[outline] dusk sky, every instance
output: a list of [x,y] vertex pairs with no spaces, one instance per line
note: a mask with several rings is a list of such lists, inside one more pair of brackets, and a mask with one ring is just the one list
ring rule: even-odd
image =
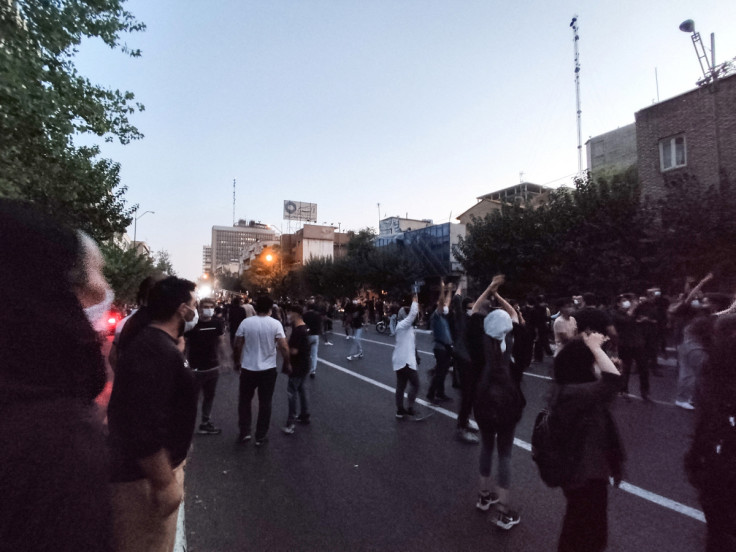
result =
[[232,181],[237,178],[236,216],[288,228],[282,217],[284,199],[318,203],[318,222],[340,224],[343,230],[378,227],[378,202],[381,216],[407,215],[446,223],[474,204],[478,196],[518,183],[522,172],[525,181],[554,186],[569,184],[577,170],[573,35],[568,23],[576,13],[580,28],[581,91],[583,140],[634,122],[634,113],[658,100],[654,69],[658,70],[660,100],[687,92],[702,75],[689,35],[677,29],[682,20],[692,19],[709,49],[711,31],[716,33],[716,63],[736,57],[736,1],[622,0],[614,2],[525,1],[501,3],[489,1],[345,0],[320,1],[132,0],[125,5],[148,29],[125,37],[126,44],[142,50],[142,58],[130,59],[97,43],[83,43],[77,67],[95,83],[134,92],[147,109],[132,119],[146,138],[129,145],[103,144],[103,154],[121,163],[127,201],[156,212],[138,220],[138,239],[170,252],[177,274],[195,280],[201,273],[202,245],[209,244],[212,225],[232,225]]

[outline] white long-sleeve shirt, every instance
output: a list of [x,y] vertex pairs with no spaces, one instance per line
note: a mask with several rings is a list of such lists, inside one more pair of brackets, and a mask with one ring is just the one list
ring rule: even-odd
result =
[[395,332],[396,338],[396,345],[392,357],[392,362],[394,371],[398,371],[408,365],[412,370],[417,370],[415,336],[413,324],[418,314],[418,303],[413,301],[408,316],[397,323]]

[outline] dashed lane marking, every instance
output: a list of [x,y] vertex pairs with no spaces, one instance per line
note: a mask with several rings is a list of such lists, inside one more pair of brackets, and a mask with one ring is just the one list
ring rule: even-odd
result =
[[[626,482],[622,482],[619,488],[623,491],[643,499],[701,522],[705,523],[705,518],[703,512],[668,498],[662,496]],[[325,365],[375,386],[391,393],[395,393],[395,388],[372,379],[364,375],[320,358],[319,361]],[[417,398],[417,403],[457,421],[457,414],[451,411],[424,400]],[[514,445],[527,451],[531,451],[531,444],[515,437]],[[470,422],[473,427],[477,428],[477,424],[471,420]]]

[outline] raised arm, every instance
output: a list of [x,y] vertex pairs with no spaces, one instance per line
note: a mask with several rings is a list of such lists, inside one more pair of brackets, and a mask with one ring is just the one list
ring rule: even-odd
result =
[[519,319],[518,314],[511,304],[506,301],[496,290],[493,294],[496,299],[499,303],[503,310],[507,312],[511,318],[513,323],[520,323]]
[[493,277],[492,281],[483,293],[478,298],[475,302],[473,307],[472,312],[473,313],[479,312],[483,303],[487,300],[490,295],[497,291],[500,286],[505,280],[505,276],[500,274]]

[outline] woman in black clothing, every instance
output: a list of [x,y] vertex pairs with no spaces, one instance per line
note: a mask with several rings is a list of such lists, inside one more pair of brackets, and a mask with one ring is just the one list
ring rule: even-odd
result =
[[0,551],[106,551],[111,549],[110,509],[108,491],[108,472],[102,426],[93,402],[106,383],[105,365],[93,323],[106,314],[111,293],[101,273],[102,258],[90,238],[61,226],[24,204],[0,199],[0,295],[3,307],[0,311],[0,538]]
[[[568,343],[557,355],[554,362],[554,373],[557,386],[551,401],[553,413],[561,427],[565,427],[572,438],[571,445],[575,447],[577,462],[572,479],[562,487],[568,504],[558,545],[558,552],[596,552],[604,550],[607,544],[607,491],[609,477],[613,477],[616,486],[621,482],[624,454],[616,427],[609,411],[609,405],[620,386],[620,375],[614,364],[601,347],[607,338],[598,333],[583,333],[580,337]],[[596,366],[601,374],[600,380],[596,375]]]
[[698,384],[696,429],[691,447],[686,457],[686,470],[691,483],[697,488],[707,523],[707,552],[736,552],[736,468],[736,362],[736,315],[729,314],[717,318],[714,327],[714,337],[708,360],[703,368]]

